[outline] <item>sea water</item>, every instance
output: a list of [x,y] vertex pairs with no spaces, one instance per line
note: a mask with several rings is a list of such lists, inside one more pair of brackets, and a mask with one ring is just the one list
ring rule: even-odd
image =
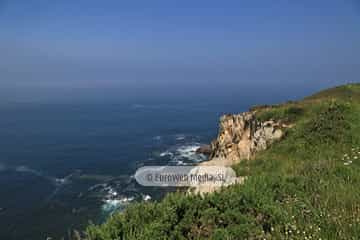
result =
[[89,222],[100,223],[115,211],[121,211],[132,202],[157,200],[173,189],[146,188],[138,185],[133,178],[136,169],[145,165],[191,165],[206,160],[205,156],[196,154],[196,149],[203,144],[207,144],[216,136],[218,128],[218,120],[221,114],[247,110],[239,104],[206,104],[198,103],[176,104],[150,104],[138,103],[116,104],[39,104],[9,104],[0,106],[0,239],[41,239],[66,237],[73,229],[82,230]]

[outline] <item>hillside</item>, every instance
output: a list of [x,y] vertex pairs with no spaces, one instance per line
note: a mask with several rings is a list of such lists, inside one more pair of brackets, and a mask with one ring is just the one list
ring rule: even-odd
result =
[[237,164],[233,166],[239,176],[246,176],[247,180],[242,184],[234,185],[204,196],[179,193],[170,194],[160,202],[132,204],[125,212],[115,214],[100,226],[90,225],[82,236],[84,240],[143,239],[304,239],[360,239],[360,84],[350,84],[323,91],[299,101],[269,106],[258,106],[251,109],[258,121],[280,121],[285,124],[293,126],[284,130],[284,136],[266,149],[258,152],[249,159],[238,159]]

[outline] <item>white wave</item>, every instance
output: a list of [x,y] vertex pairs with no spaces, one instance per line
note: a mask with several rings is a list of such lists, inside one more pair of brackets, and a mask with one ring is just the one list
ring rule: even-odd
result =
[[88,191],[93,191],[97,189],[98,188],[102,188],[106,187],[106,183],[99,183],[101,184],[96,184],[88,188]]
[[205,160],[205,156],[201,155],[196,152],[197,150],[200,146],[201,145],[197,143],[195,144],[182,146],[176,149],[176,155],[174,159],[175,160],[179,162],[182,159],[188,160],[194,162],[200,162]]
[[[122,210],[136,199],[135,198],[134,196],[128,196],[130,197],[116,195],[116,197],[108,198],[103,199],[103,202],[102,209],[104,212],[111,213],[117,210]],[[142,201],[144,201],[146,202],[151,200],[153,198],[149,195],[142,195]]]
[[186,163],[180,160],[175,163],[179,166],[185,166],[192,165],[190,163]]
[[192,155],[195,155],[197,150],[200,146],[200,144],[195,144],[193,145],[187,145],[179,147],[176,151],[182,156],[186,158],[190,158],[194,156]]
[[112,212],[123,207],[124,207],[130,203],[136,198],[133,197],[124,197],[120,198],[110,199],[105,199],[103,200],[104,204],[102,206],[102,210],[106,212]]
[[77,174],[77,170],[76,172],[70,174],[62,178],[55,178],[54,181],[55,179],[55,184],[57,185],[61,185],[69,183],[71,178],[76,174]]
[[116,197],[118,195],[117,191],[113,190],[115,189],[110,188],[108,192],[109,195],[113,197]]
[[176,136],[175,134],[175,138],[178,142],[179,141],[185,140],[186,136],[182,134],[177,134]]
[[76,171],[68,175],[63,178],[58,178],[45,174],[42,172],[29,167],[24,165],[16,166],[9,167],[5,165],[0,163],[0,171],[9,170],[14,171],[20,173],[25,173],[37,176],[45,179],[52,182],[53,183],[57,186],[67,183],[73,176],[79,172],[80,171]]
[[65,184],[66,183],[66,179],[64,178],[55,178],[55,183],[59,185]]
[[[67,177],[63,178],[56,178],[45,174],[40,171],[33,169],[23,165],[19,166],[17,166],[13,168],[10,168],[13,170],[20,173],[25,173],[30,174],[35,176],[40,177],[49,181],[53,183],[54,185],[59,186],[63,184],[67,181]],[[71,176],[70,174],[69,176]],[[57,191],[56,189],[55,191]]]
[[71,178],[76,174],[80,172],[78,171],[76,171],[62,178],[56,178],[42,175],[44,178],[48,179],[54,183],[55,187],[54,191],[47,197],[46,201],[49,201],[55,197],[61,190],[64,185],[71,183]]
[[51,182],[53,184],[55,188],[52,192],[53,193],[49,194],[45,201],[47,201],[51,200],[61,189],[62,186],[67,183],[71,181],[69,180],[76,174],[80,171],[76,171],[68,175],[63,178],[58,178],[45,174],[40,171],[36,170],[24,165],[18,166],[13,166],[9,167],[5,165],[0,163],[0,172],[3,171],[9,170],[10,171],[14,171],[20,173],[24,173],[33,175],[44,179]]
[[44,175],[40,172],[36,170],[30,168],[26,166],[17,166],[16,168],[15,166],[15,171],[17,172],[21,172],[28,173],[38,176],[42,176]]
[[170,163],[174,163],[177,165],[182,165],[182,166],[191,164],[192,163],[197,163],[206,160],[206,156],[202,154],[199,154],[196,152],[201,145],[200,143],[194,143],[190,144],[173,147],[165,151],[160,154],[160,157],[166,157],[166,156],[170,157]]
[[160,153],[160,155],[158,156],[162,157],[169,156],[171,157],[175,154],[173,153],[172,152],[167,150],[167,151]]
[[177,163],[177,165],[185,165],[185,164],[182,160],[178,160]]
[[143,201],[148,201],[152,199],[150,195],[143,195]]

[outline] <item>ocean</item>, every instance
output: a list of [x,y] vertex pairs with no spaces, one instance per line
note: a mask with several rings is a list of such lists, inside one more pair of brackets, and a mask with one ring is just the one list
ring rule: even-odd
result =
[[122,210],[130,203],[140,201],[155,201],[160,199],[168,192],[175,189],[143,187],[136,183],[133,176],[137,168],[146,165],[190,165],[205,160],[204,156],[195,154],[196,148],[211,141],[217,135],[219,118],[222,114],[245,111],[250,104],[235,102],[231,104],[207,104],[197,103],[175,104],[146,104],[140,103],[118,104],[4,104],[0,108],[0,239],[17,239],[37,240],[49,238],[55,239],[66,238],[73,229],[82,230],[89,222],[100,223],[115,210]]

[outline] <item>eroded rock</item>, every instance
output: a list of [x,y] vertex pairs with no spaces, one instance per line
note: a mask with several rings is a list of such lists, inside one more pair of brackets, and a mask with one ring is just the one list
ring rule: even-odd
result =
[[227,162],[234,164],[243,159],[250,159],[256,152],[267,149],[274,141],[282,138],[284,134],[283,127],[280,123],[271,120],[265,122],[261,122],[257,120],[253,112],[244,112],[244,113],[233,115],[223,115],[220,120],[218,137],[211,143],[211,148],[212,152],[209,159],[227,159]]
[[[284,129],[292,126],[283,124],[272,120],[262,122],[256,119],[255,112],[251,111],[233,115],[225,115],[221,117],[219,125],[219,132],[217,138],[213,140],[210,146],[211,150],[211,154],[209,156],[209,161],[206,161],[199,164],[202,166],[231,166],[243,160],[248,160],[256,154],[254,153],[267,149],[270,145],[284,136]],[[221,188],[236,183],[243,183],[247,177],[237,177],[233,182],[225,184],[221,186],[213,185],[208,185],[198,184],[191,189],[191,192],[202,194],[219,190]]]

